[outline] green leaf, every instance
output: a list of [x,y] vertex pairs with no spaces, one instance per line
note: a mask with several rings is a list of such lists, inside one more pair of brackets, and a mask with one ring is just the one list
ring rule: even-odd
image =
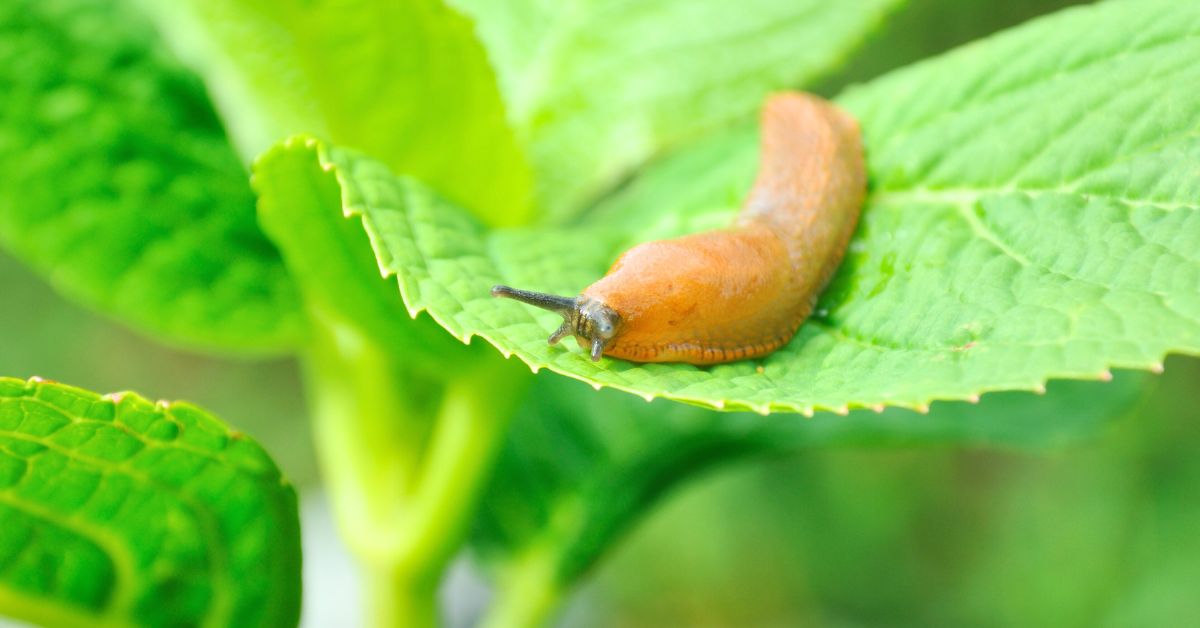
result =
[[290,626],[298,622],[300,587],[299,523],[295,494],[261,446],[186,403],[151,402],[128,392],[104,396],[56,383],[0,378],[0,613],[50,625],[199,625]]
[[764,359],[703,368],[674,364],[640,365],[608,358],[594,364],[574,347],[545,345],[557,316],[487,296],[494,283],[572,295],[602,275],[617,254],[634,243],[728,224],[752,178],[757,149],[752,128],[716,136],[647,170],[637,181],[574,227],[485,231],[462,212],[411,180],[393,177],[363,158],[332,149],[321,157],[325,167],[346,171],[345,210],[361,215],[383,269],[397,273],[410,312],[426,311],[460,340],[478,336],[531,364],[603,386],[725,409],[799,411],[892,405],[921,408],[934,399],[970,399],[987,390],[1040,389],[1048,378],[1107,379],[1110,367],[1159,369],[1166,351],[1200,352],[1200,164],[1200,36],[1200,9],[1189,4],[1116,2],[1065,12],[874,83],[842,99],[863,121],[874,189],[843,267],[811,318],[788,346]]
[[412,369],[436,372],[448,368],[448,361],[464,353],[461,345],[426,318],[412,321],[392,283],[383,279],[366,235],[358,222],[345,219],[339,179],[344,176],[343,172],[322,170],[313,153],[298,148],[315,148],[316,140],[297,138],[264,153],[254,164],[253,185],[259,196],[259,220],[280,251],[303,296],[304,309],[319,326],[335,329],[344,337],[350,330],[394,355],[402,356]]
[[0,243],[42,273],[63,293],[160,337],[192,346],[243,351],[276,351],[292,347],[302,334],[294,291],[275,251],[256,228],[251,190],[200,85],[157,48],[148,28],[120,4],[93,0],[21,0],[0,6],[0,212]]
[[491,70],[467,20],[443,6],[441,0],[387,1],[207,0],[178,3],[143,2],[175,45],[203,73],[247,162],[277,141],[294,134],[309,133],[368,152],[397,171],[416,175],[493,224],[513,224],[525,220],[532,202],[532,176],[507,122]]
[[1029,448],[1056,447],[1095,437],[1141,397],[1148,375],[1122,372],[1111,383],[1054,381],[1044,395],[1022,392],[988,394],[976,405],[963,402],[936,403],[927,415],[895,408],[879,413],[857,410],[844,417],[822,414],[806,422],[741,413],[718,413],[684,405],[642,401],[611,391],[592,392],[559,378],[540,378],[532,397],[518,412],[484,500],[472,543],[495,571],[503,587],[528,578],[558,594],[575,582],[607,548],[665,495],[687,479],[718,466],[757,455],[787,453],[832,446],[905,446],[945,444]]
[[813,91],[820,93],[836,93],[848,85],[861,82],[1017,25],[1030,19],[1085,2],[1087,0],[972,0],[968,2],[946,2],[942,0],[907,0],[902,7],[893,11],[870,39],[836,70],[815,83]]
[[527,149],[538,175],[538,199],[557,217],[573,213],[651,156],[701,134],[753,116],[767,92],[808,82],[835,67],[900,0],[856,0],[847,2],[755,0],[674,0],[651,2],[620,0],[575,0],[557,3],[540,0],[449,0],[473,18],[496,71],[512,123]]

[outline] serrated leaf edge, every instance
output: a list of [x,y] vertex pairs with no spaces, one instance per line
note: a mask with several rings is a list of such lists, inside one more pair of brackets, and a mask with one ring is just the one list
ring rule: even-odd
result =
[[[1157,360],[1144,363],[1107,363],[1106,367],[1098,372],[1055,371],[1023,383],[995,386],[980,386],[965,392],[929,396],[919,401],[886,399],[840,405],[798,404],[784,402],[756,403],[747,400],[706,398],[662,392],[647,392],[634,386],[608,382],[602,382],[553,364],[542,363],[523,350],[508,350],[487,332],[470,330],[460,334],[453,331],[453,325],[425,306],[415,303],[413,288],[406,283],[404,274],[390,268],[376,255],[384,279],[395,277],[405,308],[414,319],[422,313],[429,315],[436,323],[461,342],[469,346],[475,337],[481,338],[496,349],[506,360],[516,356],[536,375],[543,369],[589,384],[596,390],[606,387],[638,396],[649,402],[660,398],[725,412],[750,411],[765,416],[781,413],[797,413],[811,419],[819,411],[846,417],[854,409],[866,409],[878,413],[889,407],[901,408],[924,414],[930,412],[930,404],[940,401],[978,403],[982,395],[993,392],[1024,391],[1044,395],[1048,381],[1055,379],[1069,379],[1107,382],[1113,379],[1111,368],[1126,368],[1162,373],[1164,359],[1171,351],[1164,352]],[[334,175],[340,186],[344,219],[358,219],[369,234],[373,231],[366,222],[365,208],[355,204],[346,192],[355,185],[331,156],[331,148],[326,142],[308,135],[296,135],[285,140],[282,145],[287,149],[304,149],[313,153],[321,170]]]

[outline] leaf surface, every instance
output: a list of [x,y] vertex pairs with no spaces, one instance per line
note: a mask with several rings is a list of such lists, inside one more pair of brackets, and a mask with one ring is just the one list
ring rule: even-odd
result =
[[151,402],[130,393],[103,396],[57,383],[0,378],[0,613],[34,622],[64,625],[199,625],[290,626],[298,622],[300,594],[299,522],[295,493],[257,442],[230,430],[200,409],[185,403]]
[[274,249],[256,228],[251,190],[199,83],[157,48],[148,28],[121,4],[88,0],[16,1],[0,8],[0,243],[42,273],[64,294],[170,341],[199,347],[243,351],[278,351],[292,347],[302,335],[294,291]]
[[578,224],[559,228],[488,230],[413,180],[393,177],[381,166],[348,152],[324,148],[323,165],[344,172],[343,201],[348,212],[361,215],[383,270],[396,273],[409,311],[426,311],[460,340],[478,336],[531,364],[603,386],[719,408],[804,412],[887,405],[923,408],[933,399],[969,399],[989,390],[1040,389],[1048,378],[1107,379],[1111,367],[1160,369],[1164,353],[1200,353],[1200,142],[1196,133],[1200,118],[1200,8],[1167,2],[1115,2],[1063,12],[855,90],[840,100],[863,121],[874,188],[844,264],[814,313],[790,344],[764,359],[703,368],[674,364],[640,365],[610,358],[594,364],[574,347],[546,345],[545,338],[558,324],[556,315],[488,296],[493,283],[572,295],[602,275],[617,254],[635,243],[728,225],[753,177],[757,147],[753,128],[718,135],[660,162]]
[[650,2],[623,0],[517,1],[449,0],[451,4],[473,18],[496,71],[512,123],[527,150],[538,175],[539,199],[554,216],[570,215],[648,158],[685,140],[734,122],[751,118],[768,91],[801,84],[831,69],[865,38],[897,0],[855,0],[842,2],[757,0],[730,2],[723,0],[674,0]]

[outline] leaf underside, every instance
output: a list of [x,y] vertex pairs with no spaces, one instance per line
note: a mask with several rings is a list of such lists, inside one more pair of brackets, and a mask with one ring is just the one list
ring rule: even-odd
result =
[[122,4],[90,0],[16,1],[0,6],[0,192],[0,243],[43,274],[63,293],[171,342],[212,349],[270,352],[292,348],[303,332],[294,290],[274,249],[256,228],[253,197],[244,171],[229,146],[201,85],[158,49],[149,28]]
[[716,135],[649,168],[641,177],[577,224],[568,227],[488,230],[414,180],[395,176],[366,157],[310,141],[292,144],[338,174],[345,212],[362,218],[384,274],[396,273],[409,312],[426,312],[464,342],[477,335],[528,363],[602,386],[724,409],[804,412],[895,405],[919,409],[936,399],[973,399],[983,392],[1010,389],[1040,390],[1048,378],[1108,379],[1110,367],[1158,369],[1166,352],[1200,353],[1200,135],[1200,8],[1169,3],[1116,2],[1061,13],[856,89],[838,101],[858,116],[865,131],[873,189],[845,262],[814,314],[789,345],[764,359],[704,368],[678,364],[638,364],[606,358],[596,365],[574,347],[545,345],[557,316],[488,296],[490,286],[497,283],[573,295],[600,276],[621,250],[638,242],[728,225],[753,177],[757,148],[753,128]]
[[491,568],[512,569],[527,560],[551,561],[554,587],[567,587],[589,569],[608,546],[669,491],[701,471],[757,455],[841,446],[896,447],[939,445],[1033,448],[1058,447],[1096,437],[1141,397],[1148,374],[1122,372],[1111,382],[1055,381],[1043,396],[1026,392],[1004,392],[986,396],[978,403],[937,402],[926,415],[895,408],[878,413],[859,409],[844,417],[821,415],[807,422],[742,413],[719,413],[659,400],[649,403],[612,391],[595,392],[561,378],[538,378],[537,388],[518,413],[485,496],[471,542]]
[[196,407],[182,403],[151,402],[130,393],[103,396],[57,383],[0,378],[0,614],[56,625],[200,625],[289,626],[298,622],[300,586],[299,524],[295,493],[259,444],[227,428]]

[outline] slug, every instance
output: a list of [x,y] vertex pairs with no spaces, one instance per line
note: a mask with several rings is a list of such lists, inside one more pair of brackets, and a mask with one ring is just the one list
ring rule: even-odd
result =
[[704,365],[764,356],[787,344],[809,314],[840,263],[856,225],[867,188],[862,143],[856,120],[826,100],[804,93],[784,92],[768,97],[761,112],[761,154],[758,175],[732,228],[640,244],[623,254],[605,275],[573,299],[497,285],[490,294],[510,298],[561,314],[565,322],[548,337],[551,345],[572,334],[595,362],[603,355],[639,362],[679,362]]

